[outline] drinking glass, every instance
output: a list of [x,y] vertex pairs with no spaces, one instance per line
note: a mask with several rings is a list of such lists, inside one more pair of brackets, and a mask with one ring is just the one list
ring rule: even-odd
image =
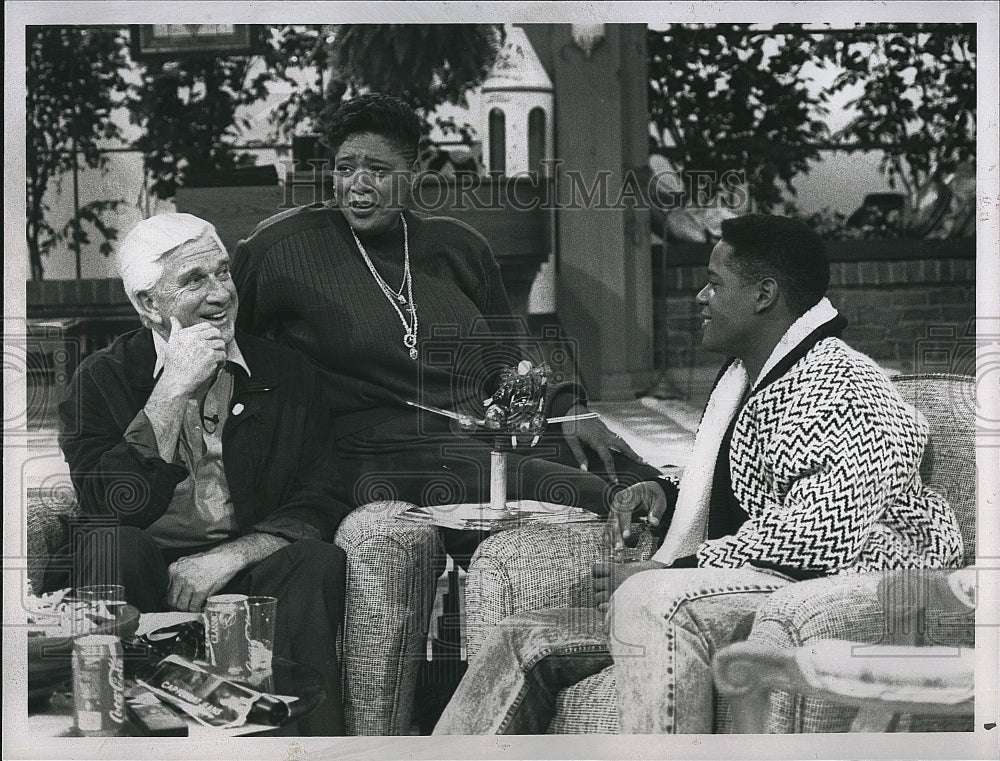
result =
[[273,655],[277,605],[277,599],[269,596],[249,596],[246,602],[247,608],[247,629],[249,648],[249,666],[251,674],[258,674],[270,671]]
[[126,604],[125,586],[116,584],[100,584],[76,587],[72,597],[76,603],[72,608],[74,633],[83,634],[92,633],[102,627],[113,623],[122,607]]

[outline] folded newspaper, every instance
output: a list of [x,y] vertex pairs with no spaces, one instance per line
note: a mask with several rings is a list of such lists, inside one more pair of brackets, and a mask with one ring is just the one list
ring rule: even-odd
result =
[[600,516],[578,507],[528,500],[509,501],[506,510],[497,510],[490,507],[488,503],[463,503],[432,506],[414,506],[398,514],[399,520],[417,523],[427,523],[441,527],[465,530],[491,530],[508,529],[516,526],[536,524],[556,524],[598,522],[604,521]]
[[202,725],[225,729],[241,726],[249,720],[256,723],[279,725],[289,717],[288,701],[296,699],[265,694],[210,672],[195,663],[177,655],[172,655],[162,659],[150,676],[141,677],[136,680],[162,700],[178,708]]

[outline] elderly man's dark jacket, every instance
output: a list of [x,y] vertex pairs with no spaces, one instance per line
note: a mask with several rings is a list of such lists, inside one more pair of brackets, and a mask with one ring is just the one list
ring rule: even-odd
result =
[[[264,532],[294,541],[303,538],[333,539],[338,524],[349,511],[329,443],[329,411],[312,366],[286,348],[237,331],[237,341],[252,376],[233,364],[234,388],[222,437],[224,467],[240,533]],[[175,489],[189,474],[185,466],[144,455],[124,439],[125,431],[149,398],[156,381],[152,375],[156,356],[151,331],[145,328],[121,336],[109,347],[86,358],[75,373],[69,398],[59,405],[60,445],[68,462],[81,509],[84,515],[114,517],[123,525],[146,528],[166,512]]]

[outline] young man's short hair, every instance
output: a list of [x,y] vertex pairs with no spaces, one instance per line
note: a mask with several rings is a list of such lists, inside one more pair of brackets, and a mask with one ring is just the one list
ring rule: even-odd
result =
[[803,314],[822,299],[829,285],[830,269],[824,243],[817,233],[801,221],[781,216],[758,214],[751,214],[724,220],[721,225],[722,239],[734,248],[732,262],[745,279],[756,281],[769,277],[777,281],[790,309],[797,315]]

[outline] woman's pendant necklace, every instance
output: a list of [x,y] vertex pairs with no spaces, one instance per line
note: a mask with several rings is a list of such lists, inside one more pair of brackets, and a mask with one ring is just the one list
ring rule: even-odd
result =
[[[408,350],[410,358],[416,362],[418,355],[417,347],[418,321],[416,305],[414,301],[408,241],[408,229],[405,217],[401,217],[404,242],[404,271],[403,282],[398,292],[393,290],[379,274],[363,245],[353,229],[349,226],[353,238],[373,278],[399,317],[404,328],[403,344]],[[408,319],[401,306],[407,306]],[[405,289],[406,296],[402,295]]]
[[399,304],[403,305],[407,303],[407,298],[403,292],[411,282],[410,262],[408,248],[408,237],[405,219],[401,218],[404,231],[404,269],[403,280],[398,290],[393,292]]

